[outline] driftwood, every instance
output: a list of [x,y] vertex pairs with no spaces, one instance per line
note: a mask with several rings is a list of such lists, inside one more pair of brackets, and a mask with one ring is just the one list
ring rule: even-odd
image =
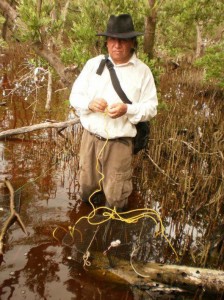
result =
[[108,276],[111,277],[111,274],[117,276],[122,280],[128,283],[141,289],[154,291],[162,288],[166,288],[167,290],[175,292],[175,289],[179,288],[179,292],[190,291],[195,292],[199,289],[207,293],[224,295],[224,271],[211,269],[188,267],[189,266],[170,265],[151,263],[151,262],[143,264],[138,262],[134,263],[134,270],[129,261],[119,261],[119,265],[117,267],[108,269],[104,272],[104,276]]
[[17,220],[22,229],[27,236],[27,232],[25,227],[21,219],[19,214],[16,210],[15,207],[14,194],[14,190],[11,184],[8,179],[5,179],[5,184],[9,190],[10,194],[10,215],[7,219],[3,225],[3,227],[0,234],[0,259],[3,255],[3,241],[9,227],[13,224],[15,220]]
[[79,123],[79,118],[77,118],[72,120],[61,122],[48,122],[32,125],[14,129],[10,129],[5,131],[0,132],[0,139],[4,139],[13,135],[23,134],[26,133],[38,130],[50,128],[54,128],[63,129],[69,126],[75,125],[75,124]]

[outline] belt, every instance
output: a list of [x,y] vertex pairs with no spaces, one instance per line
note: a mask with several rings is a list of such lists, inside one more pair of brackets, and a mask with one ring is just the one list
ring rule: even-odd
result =
[[90,134],[90,135],[94,136],[98,139],[104,141],[108,140],[107,139],[102,137],[102,136],[89,132]]
[[[128,138],[124,137],[119,137],[121,138],[108,139],[108,141],[118,141],[128,145],[128,141],[126,139]],[[97,134],[96,134],[89,132],[89,134],[93,136],[102,141],[106,141],[107,139]]]

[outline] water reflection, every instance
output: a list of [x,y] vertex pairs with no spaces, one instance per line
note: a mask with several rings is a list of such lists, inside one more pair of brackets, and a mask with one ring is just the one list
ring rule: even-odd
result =
[[[82,215],[90,212],[90,208],[82,204],[78,195],[78,186],[76,177],[78,158],[72,151],[66,152],[63,144],[62,148],[55,147],[55,139],[46,141],[28,140],[17,140],[1,143],[0,170],[1,180],[8,176],[15,190],[21,191],[21,216],[29,233],[27,238],[17,224],[12,225],[6,241],[4,260],[0,268],[0,299],[50,299],[114,299],[114,297],[124,299],[133,299],[133,294],[129,287],[116,285],[112,283],[106,283],[101,279],[93,278],[79,265],[67,259],[69,252],[53,238],[52,232],[57,225],[66,228],[71,224],[72,218],[78,218]],[[7,189],[1,189],[1,196],[5,198],[8,193]],[[10,211],[8,205],[6,212]],[[57,145],[61,144],[59,139]],[[3,218],[0,222],[2,226]]]
[[[81,265],[69,260],[70,250],[58,243],[53,237],[52,233],[56,226],[60,226],[66,229],[80,217],[89,213],[91,208],[81,203],[78,193],[77,173],[78,159],[76,152],[66,150],[65,144],[59,139],[55,144],[55,139],[50,140],[37,140],[9,141],[1,144],[1,158],[0,165],[5,167],[1,169],[1,176],[7,174],[16,190],[21,190],[21,216],[29,233],[27,238],[16,224],[13,226],[6,241],[6,251],[4,257],[5,263],[1,263],[0,272],[1,283],[0,288],[0,296],[4,299],[22,298],[53,299],[97,299],[138,299],[136,295],[129,287],[108,282],[102,276],[98,278],[91,276],[90,272],[84,270]],[[180,249],[188,235],[193,239],[197,237],[192,235],[199,232],[186,223],[180,229],[180,223],[175,221],[175,216],[171,219],[167,219],[166,229],[174,243],[174,248]],[[153,259],[160,259],[159,262],[168,261],[172,253],[166,243],[159,241],[151,245],[146,242],[143,249],[139,252],[139,256],[146,261],[152,259],[151,250],[154,255]],[[131,200],[130,207],[143,207],[143,199],[137,192]],[[160,209],[158,202],[152,203],[153,196],[149,205],[159,211]],[[149,230],[146,235],[151,235]],[[188,250],[186,247],[186,256]]]
[[[66,257],[67,253],[61,246],[54,245],[50,243],[45,243],[31,248],[26,255],[26,261],[21,269],[17,269],[16,271],[11,271],[7,279],[6,278],[2,280],[1,289],[1,299],[22,299],[23,297],[26,299],[95,299],[117,299],[118,296],[121,299],[132,299],[132,292],[124,286],[110,284],[93,278],[86,273],[79,265],[71,264]],[[18,290],[17,286],[21,287]]]

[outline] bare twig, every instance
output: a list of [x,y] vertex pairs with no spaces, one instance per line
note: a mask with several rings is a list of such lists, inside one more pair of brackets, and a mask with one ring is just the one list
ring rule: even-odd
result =
[[178,185],[179,185],[177,182],[168,175],[166,174],[164,170],[159,167],[158,164],[155,163],[155,162],[151,157],[147,151],[146,154],[146,155],[149,159],[160,172],[165,176],[170,179],[173,183],[173,184]]
[[187,142],[182,140],[178,140],[173,138],[169,138],[169,141],[177,141],[175,142],[179,141],[184,144],[188,147],[188,149],[192,150],[192,151],[197,153],[201,155],[216,155],[221,154],[220,151],[213,152],[211,153],[205,152],[201,152],[194,148],[191,144]]
[[48,80],[47,95],[47,99],[45,107],[46,110],[50,110],[50,106],[52,99],[52,74],[49,68],[48,75]]

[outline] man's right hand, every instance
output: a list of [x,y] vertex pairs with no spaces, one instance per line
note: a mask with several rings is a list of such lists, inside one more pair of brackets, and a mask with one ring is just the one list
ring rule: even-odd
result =
[[108,106],[106,101],[105,100],[105,99],[100,98],[96,98],[90,102],[88,107],[91,111],[96,112],[104,112],[107,107]]

